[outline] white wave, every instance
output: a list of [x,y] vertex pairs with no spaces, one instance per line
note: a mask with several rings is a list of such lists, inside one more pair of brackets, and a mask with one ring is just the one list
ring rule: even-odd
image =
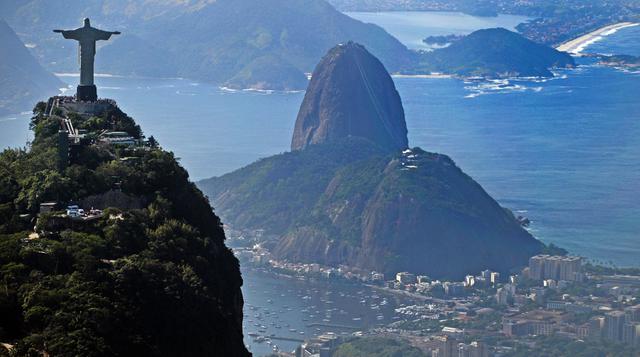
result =
[[491,79],[484,82],[477,83],[476,85],[468,85],[463,88],[471,93],[465,96],[465,98],[475,98],[482,95],[493,94],[501,94],[515,92],[524,92],[529,91],[536,92],[541,92],[544,88],[541,86],[529,86],[525,84],[533,81],[527,81],[522,78],[516,79]]
[[53,74],[59,77],[78,77],[81,75],[78,73],[57,73],[57,72]]
[[[128,78],[127,76],[111,74],[103,73],[95,73],[94,76],[98,78]],[[54,72],[54,76],[55,75],[59,77],[80,77],[80,73],[78,72],[68,73],[70,72]]]
[[304,90],[280,90],[258,89],[253,88],[235,89],[224,86],[221,86],[217,88],[224,92],[235,93],[242,93],[240,92],[249,93],[255,93],[268,95],[273,94],[289,94],[304,93]]
[[196,93],[182,92],[179,90],[178,89],[175,93],[176,95],[189,96],[195,96],[198,94]]
[[9,117],[7,118],[0,118],[0,122],[5,122],[14,121],[20,119],[17,117]]
[[251,88],[246,88],[241,90],[244,92],[254,92],[264,94],[272,94],[276,91],[274,90],[257,89]]
[[223,86],[219,87],[217,87],[221,90],[227,92],[234,93],[238,92],[238,90]]

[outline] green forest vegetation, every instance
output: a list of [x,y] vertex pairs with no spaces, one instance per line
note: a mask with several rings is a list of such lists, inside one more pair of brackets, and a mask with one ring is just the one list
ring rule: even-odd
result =
[[417,348],[410,346],[408,343],[389,338],[373,337],[358,338],[340,345],[333,354],[333,357],[402,357],[426,357],[426,355]]
[[589,341],[573,340],[558,336],[542,336],[535,338],[536,342],[534,347],[522,344],[518,344],[513,352],[508,353],[504,356],[511,357],[543,356],[566,357],[635,357],[640,356],[640,350],[623,344],[615,343],[608,341]]
[[556,50],[548,46],[536,43],[517,33],[501,28],[491,28],[476,31],[454,42],[450,46],[425,54],[422,59],[422,69],[433,72],[440,72],[465,76],[485,76],[490,77],[513,76],[520,76],[553,77],[553,73],[549,69],[557,67],[562,68],[575,66],[574,61],[570,55]]
[[[353,137],[347,140],[338,140],[327,145],[313,145],[305,150],[289,152],[279,155],[262,159],[246,167],[223,176],[200,181],[197,185],[210,197],[216,197],[227,191],[232,191],[227,200],[216,202],[216,205],[225,207],[225,222],[250,229],[266,229],[268,233],[283,234],[298,222],[309,220],[309,210],[315,206],[331,180],[339,170],[353,164],[359,164],[374,157],[378,159],[386,157],[384,150],[366,139]],[[361,185],[361,181],[357,180],[349,183],[355,189]]]
[[[241,333],[242,296],[238,262],[224,243],[224,233],[206,198],[188,179],[188,175],[172,154],[154,146],[141,146],[127,149],[101,145],[86,145],[61,172],[58,164],[57,141],[60,115],[66,115],[79,127],[95,132],[105,129],[122,130],[137,138],[142,138],[142,132],[132,119],[115,107],[99,116],[86,119],[73,113],[44,116],[45,102],[35,106],[31,127],[35,136],[30,148],[8,149],[0,153],[0,342],[15,346],[9,354],[19,356],[40,356],[43,352],[56,356],[154,356],[205,355],[217,350],[226,355],[247,355]],[[115,189],[144,203],[139,210],[105,206],[103,215],[91,221],[72,220],[60,211],[38,216],[40,202],[57,201],[63,206],[90,195],[100,194]],[[37,216],[37,234],[32,235]]]
[[[525,264],[529,257],[540,252],[545,246],[521,228],[511,212],[501,207],[471,178],[462,172],[449,157],[413,148],[411,154],[389,153],[364,138],[350,137],[310,146],[305,149],[265,158],[229,174],[198,182],[199,186],[212,200],[226,223],[233,227],[249,230],[264,229],[267,234],[281,237],[272,252],[279,259],[317,262],[321,264],[360,264],[389,274],[399,271],[412,271],[442,278],[462,278],[466,272],[489,267],[505,272],[514,267]],[[338,248],[335,252],[325,249],[329,241]],[[356,254],[362,254],[362,259],[355,259]],[[446,227],[439,222],[449,222]]]

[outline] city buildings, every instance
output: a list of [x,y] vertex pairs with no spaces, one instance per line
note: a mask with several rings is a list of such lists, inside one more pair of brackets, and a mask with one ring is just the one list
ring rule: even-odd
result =
[[402,284],[413,284],[417,282],[416,276],[414,274],[406,272],[400,272],[396,274],[396,281]]
[[529,263],[529,269],[528,273],[530,278],[536,280],[545,280],[550,279],[558,281],[583,281],[582,263],[583,259],[579,257],[569,256],[536,255],[530,258]]

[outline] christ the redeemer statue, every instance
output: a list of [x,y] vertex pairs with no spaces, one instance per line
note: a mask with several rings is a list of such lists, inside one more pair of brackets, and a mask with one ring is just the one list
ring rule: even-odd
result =
[[80,79],[80,83],[77,89],[77,101],[97,101],[97,91],[94,82],[94,60],[96,52],[96,41],[101,40],[109,40],[112,35],[119,35],[121,32],[114,32],[104,31],[91,27],[89,18],[84,18],[84,26],[74,30],[53,30],[57,33],[62,33],[65,39],[72,39],[79,42]]

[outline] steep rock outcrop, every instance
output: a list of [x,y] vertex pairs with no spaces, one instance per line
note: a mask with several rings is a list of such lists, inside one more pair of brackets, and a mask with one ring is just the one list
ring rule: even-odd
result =
[[351,136],[366,138],[389,150],[400,150],[408,147],[407,131],[401,99],[390,76],[382,64],[361,45],[351,42],[335,47],[323,58],[314,71],[296,121],[291,147],[292,150],[301,150],[309,145],[332,141],[338,139]]

